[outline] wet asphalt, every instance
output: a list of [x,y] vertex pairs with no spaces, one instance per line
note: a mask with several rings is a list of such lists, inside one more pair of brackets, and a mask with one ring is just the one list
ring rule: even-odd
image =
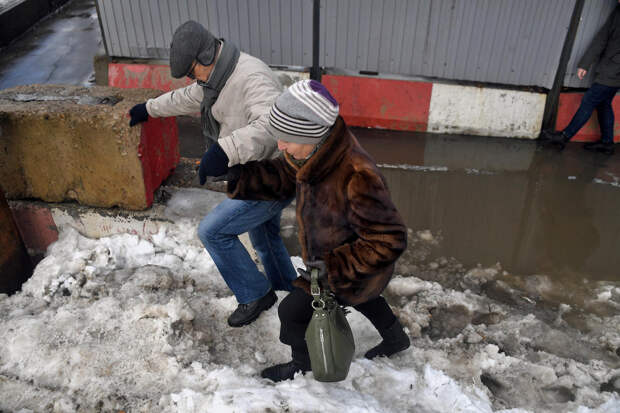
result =
[[0,89],[29,84],[55,84],[92,85],[94,81],[94,73],[93,58],[102,46],[102,40],[94,0],[74,0],[39,22],[30,30],[0,50]]
[[[415,230],[428,229],[440,240],[436,255],[455,258],[468,267],[477,265],[490,266],[499,262],[504,270],[521,275],[545,274],[557,281],[568,280],[590,282],[620,280],[620,152],[611,156],[586,152],[579,143],[570,143],[562,153],[529,140],[389,131],[353,128],[358,139],[382,167],[395,202],[409,227]],[[93,0],[75,0],[38,24],[30,31],[0,51],[0,89],[26,84],[43,83],[90,85],[94,83],[93,57],[103,47]],[[204,147],[197,118],[184,117],[179,119],[180,153],[190,164],[202,155]]]

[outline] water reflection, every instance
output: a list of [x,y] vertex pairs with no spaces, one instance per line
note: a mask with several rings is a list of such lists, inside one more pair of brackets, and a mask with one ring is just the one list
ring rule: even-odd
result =
[[363,144],[375,157],[388,181],[393,198],[408,226],[414,229],[429,229],[434,233],[440,233],[442,240],[437,254],[454,257],[467,266],[501,264],[508,271],[525,275],[546,274],[557,281],[578,283],[584,280],[619,280],[620,255],[618,251],[620,228],[620,183],[620,160],[583,151],[580,144],[570,144],[564,152],[540,148],[534,141],[486,138],[415,134],[357,129],[355,133]]

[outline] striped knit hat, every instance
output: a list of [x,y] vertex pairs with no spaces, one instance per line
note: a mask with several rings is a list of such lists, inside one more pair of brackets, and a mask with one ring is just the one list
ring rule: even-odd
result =
[[338,103],[331,95],[324,85],[314,80],[303,80],[295,83],[279,96],[272,107],[269,117],[269,127],[272,135],[284,141],[305,144],[317,144],[325,136],[338,117],[339,109]]

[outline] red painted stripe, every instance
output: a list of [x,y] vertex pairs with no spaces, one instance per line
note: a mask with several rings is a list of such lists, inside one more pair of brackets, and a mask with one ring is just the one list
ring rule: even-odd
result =
[[[558,113],[557,115],[556,130],[562,130],[568,125],[576,112],[582,100],[584,93],[561,93],[559,98]],[[580,142],[596,141],[600,139],[601,134],[597,115],[595,111],[590,119],[575,136],[572,140]],[[612,103],[612,107],[615,115],[614,132],[614,142],[620,142],[620,99],[614,99]]]
[[150,116],[148,121],[142,124],[141,131],[141,140],[138,148],[138,152],[142,165],[145,186],[147,205],[152,206],[154,192],[160,185],[172,172],[178,163],[180,158],[179,151],[179,141],[177,124],[175,117],[160,118],[151,118]]
[[186,86],[192,82],[189,78],[175,79],[171,77],[169,65],[137,64],[110,63],[108,66],[108,85],[121,88],[145,88],[158,89],[164,91],[168,91]]
[[[398,130],[427,131],[430,102],[433,83],[348,76],[324,75],[322,81],[340,103],[340,112],[349,125],[356,126]],[[110,63],[108,67],[109,85],[122,88],[150,88],[167,91],[185,86],[191,82],[189,78],[173,79],[170,75],[169,66],[163,65]]]
[[340,105],[340,113],[349,125],[356,126],[397,130],[422,131],[427,130],[432,87],[432,83],[347,76],[324,75],[321,82],[329,89]]
[[22,238],[26,247],[39,252],[44,252],[50,244],[58,240],[58,231],[49,208],[35,205],[28,205],[20,204],[12,209],[14,218]]

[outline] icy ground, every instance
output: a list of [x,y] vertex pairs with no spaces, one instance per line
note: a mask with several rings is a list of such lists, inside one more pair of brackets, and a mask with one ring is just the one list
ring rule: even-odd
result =
[[511,286],[501,268],[465,268],[447,258],[430,261],[426,253],[437,240],[427,231],[410,233],[410,251],[405,254],[385,294],[412,337],[412,348],[389,359],[365,360],[362,354],[381,339],[366,319],[354,311],[349,315],[358,350],[348,378],[340,383],[318,383],[308,374],[276,385],[259,377],[260,370],[274,363],[289,361],[288,348],[278,342],[279,323],[275,306],[249,327],[230,329],[225,320],[237,304],[195,234],[197,221],[181,218],[147,240],[127,233],[100,239],[87,239],[71,228],[62,232],[21,292],[11,297],[0,294],[0,412],[333,412],[620,412],[620,287],[609,283],[594,286],[589,300],[580,304],[541,304],[537,302],[550,287],[540,275],[522,291]]

